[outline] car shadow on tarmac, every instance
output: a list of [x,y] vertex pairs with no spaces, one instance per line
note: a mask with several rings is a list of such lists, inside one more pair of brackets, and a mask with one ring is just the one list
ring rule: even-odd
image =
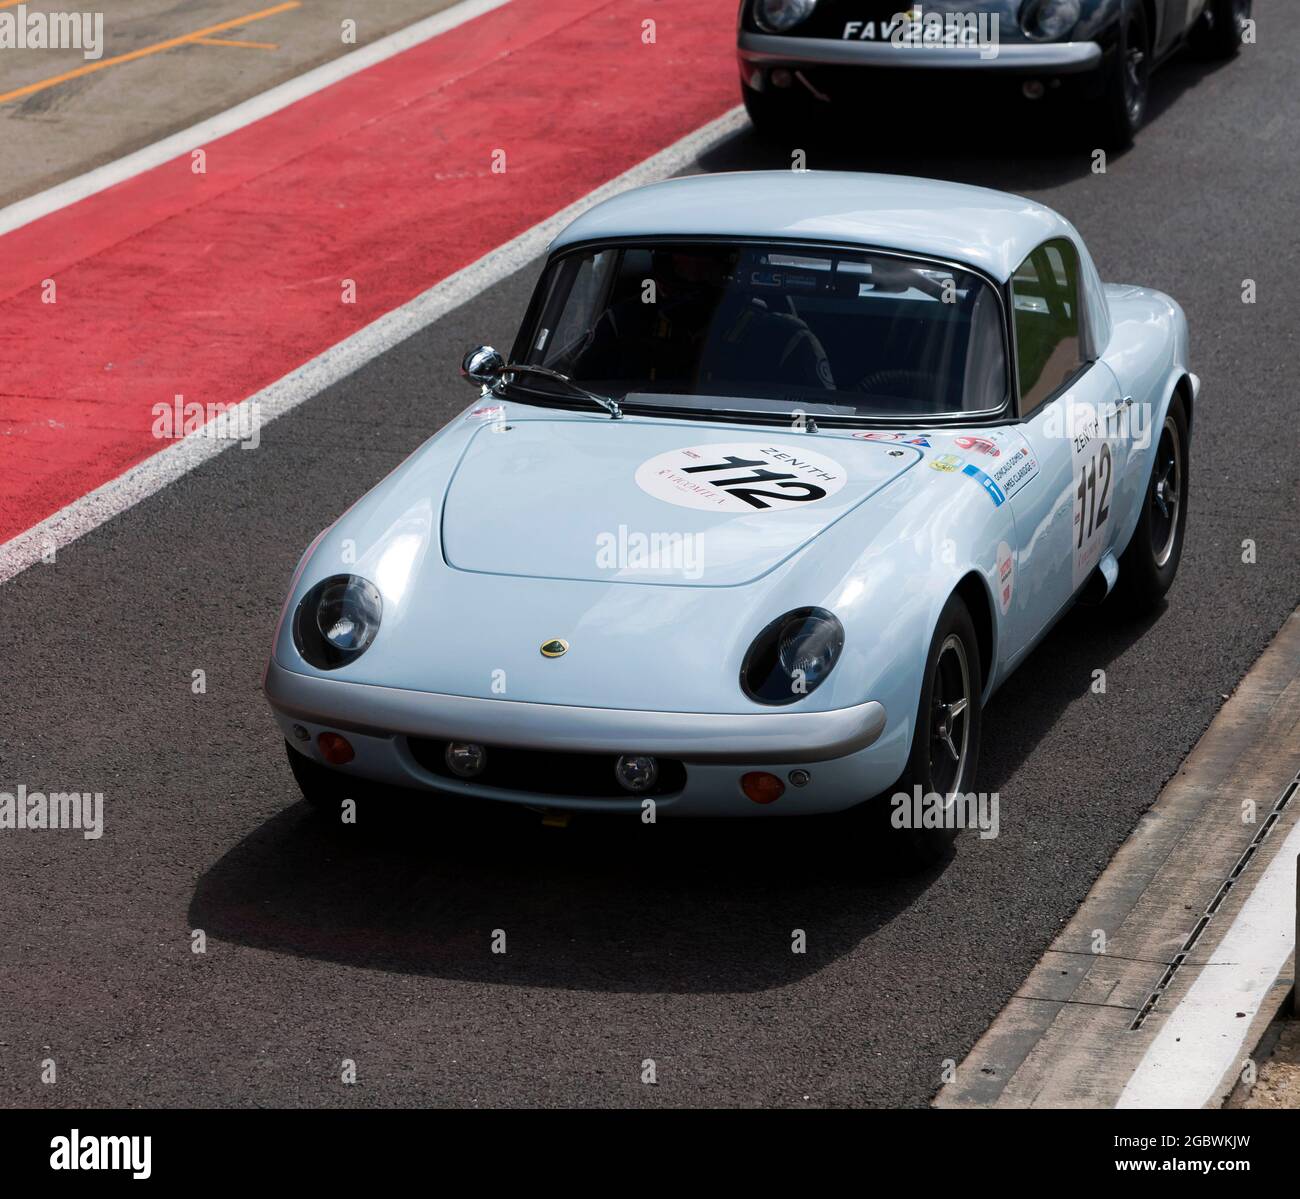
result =
[[[805,149],[807,169],[854,170],[945,179],[1010,191],[1048,189],[1094,172],[1094,150],[1102,144],[1087,112],[1048,101],[1040,105],[1019,100],[971,101],[973,108],[955,109],[953,101],[911,96],[902,104],[896,91],[862,104],[863,112],[848,111],[809,126],[791,140],[790,148],[762,142],[749,126],[702,155],[698,165],[705,172],[791,168],[793,147]],[[1145,124],[1137,139],[1158,135],[1162,116],[1182,95],[1232,63],[1201,60],[1183,51],[1152,76]],[[1130,151],[1110,150],[1108,165]]]
[[[199,881],[190,908],[191,925],[228,941],[370,968],[505,985],[632,993],[748,992],[787,985],[828,965],[910,904],[934,875],[905,876],[865,846],[848,843],[822,820],[662,821],[651,827],[634,818],[578,817],[566,828],[545,827],[536,811],[493,804],[451,808],[438,818],[392,810],[361,809],[355,826],[334,825],[298,802],[267,822],[218,861]],[[797,927],[816,928],[805,953],[792,953],[792,936]],[[491,952],[496,930],[504,930],[507,953]],[[288,805],[296,793],[286,765],[284,797]]]
[[1058,723],[1064,710],[1100,685],[1094,671],[1107,671],[1111,663],[1147,634],[1169,605],[1164,601],[1156,612],[1135,619],[1118,615],[1112,606],[1075,606],[1017,668],[984,710],[981,737],[981,759],[976,778],[977,791],[1000,792],[1042,739]]
[[[544,827],[537,813],[504,805],[453,806],[430,817],[431,803],[361,808],[356,825],[334,825],[293,800],[297,794],[286,764],[281,767],[286,808],[223,856],[200,880],[190,905],[189,925],[234,943],[362,967],[481,983],[629,993],[742,993],[786,986],[829,965],[911,906],[954,861],[909,876],[853,824],[836,817],[718,821],[664,820],[650,827],[635,818],[579,817],[566,828]],[[997,791],[1092,678],[1145,632],[1152,621],[1122,622],[1104,609],[1075,609],[1019,670],[986,710],[977,791]],[[804,953],[791,952],[794,931],[815,928]],[[504,930],[507,953],[492,953],[495,930]],[[956,853],[971,852],[974,834],[967,832]]]

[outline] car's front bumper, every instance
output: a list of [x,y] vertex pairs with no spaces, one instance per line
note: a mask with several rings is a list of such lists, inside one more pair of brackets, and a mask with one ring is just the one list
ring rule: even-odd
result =
[[738,52],[742,67],[763,69],[806,66],[886,68],[898,70],[954,70],[999,73],[1059,75],[1091,71],[1100,66],[1104,52],[1097,42],[1023,43],[1001,43],[996,46],[962,45],[896,45],[889,41],[864,41],[770,35],[745,31],[739,35]]
[[643,801],[636,794],[565,798],[562,778],[539,780],[536,788],[503,790],[434,774],[419,762],[409,743],[410,738],[472,742],[563,754],[645,754],[681,762],[686,767],[687,783],[678,793],[657,798],[659,806],[701,815],[747,814],[756,809],[740,789],[740,778],[747,769],[763,769],[787,779],[796,768],[813,776],[802,788],[787,787],[788,802],[777,801],[775,810],[839,810],[888,787],[898,777],[907,753],[905,730],[885,735],[886,711],[873,700],[847,709],[819,712],[763,711],[750,714],[637,711],[476,698],[398,689],[298,674],[271,660],[264,681],[265,694],[287,740],[302,754],[324,764],[316,746],[321,731],[341,731],[353,746],[356,757],[339,772],[381,784],[575,810],[637,810]]

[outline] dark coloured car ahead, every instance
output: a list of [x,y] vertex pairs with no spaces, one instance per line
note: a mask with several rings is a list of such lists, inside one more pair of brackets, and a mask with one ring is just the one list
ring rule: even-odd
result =
[[[1063,94],[1086,106],[1088,122],[1110,145],[1128,145],[1145,117],[1150,71],[1187,43],[1210,58],[1235,55],[1248,28],[1252,0],[936,0],[906,7],[898,0],[742,0],[738,44],[743,100],[758,132],[782,141],[806,129],[808,122],[847,110],[887,121],[906,116],[909,94],[921,99],[945,84],[965,100],[971,83],[1033,102]],[[879,107],[881,94],[888,94],[889,107]]]

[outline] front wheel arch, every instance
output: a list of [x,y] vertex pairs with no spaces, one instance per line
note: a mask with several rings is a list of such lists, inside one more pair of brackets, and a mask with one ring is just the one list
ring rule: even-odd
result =
[[1151,51],[1154,55],[1154,48],[1161,43],[1163,31],[1163,24],[1156,0],[1142,0],[1142,4],[1148,25],[1148,34]]
[[[961,598],[967,609],[975,629],[983,689],[982,699],[987,701],[993,682],[993,667],[997,637],[991,597],[986,579],[979,571],[971,570],[959,582],[952,592]],[[947,599],[932,623],[937,626],[938,617],[947,603]]]
[[[1174,394],[1181,396],[1188,434],[1189,440],[1193,430],[1193,418],[1194,396],[1193,388],[1190,376],[1184,373],[1175,385]],[[1166,412],[1169,407],[1166,403]]]
[[[1152,8],[1145,0],[1119,0],[1113,42],[1099,71],[1103,86],[1102,105],[1098,128],[1103,135],[1108,149],[1125,150],[1131,145],[1148,115],[1150,77],[1158,35],[1151,20]],[[1134,48],[1140,52],[1141,67],[1133,64],[1138,80],[1130,85],[1130,53]],[[1140,18],[1143,36],[1141,43],[1129,44],[1130,28]]]

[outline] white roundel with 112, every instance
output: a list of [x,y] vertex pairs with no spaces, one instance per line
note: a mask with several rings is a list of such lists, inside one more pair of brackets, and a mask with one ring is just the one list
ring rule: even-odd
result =
[[821,501],[836,493],[845,483],[845,470],[833,459],[797,446],[776,442],[747,442],[698,445],[669,451],[644,462],[636,471],[635,482],[647,494],[672,504],[701,510],[742,513],[787,509]]

